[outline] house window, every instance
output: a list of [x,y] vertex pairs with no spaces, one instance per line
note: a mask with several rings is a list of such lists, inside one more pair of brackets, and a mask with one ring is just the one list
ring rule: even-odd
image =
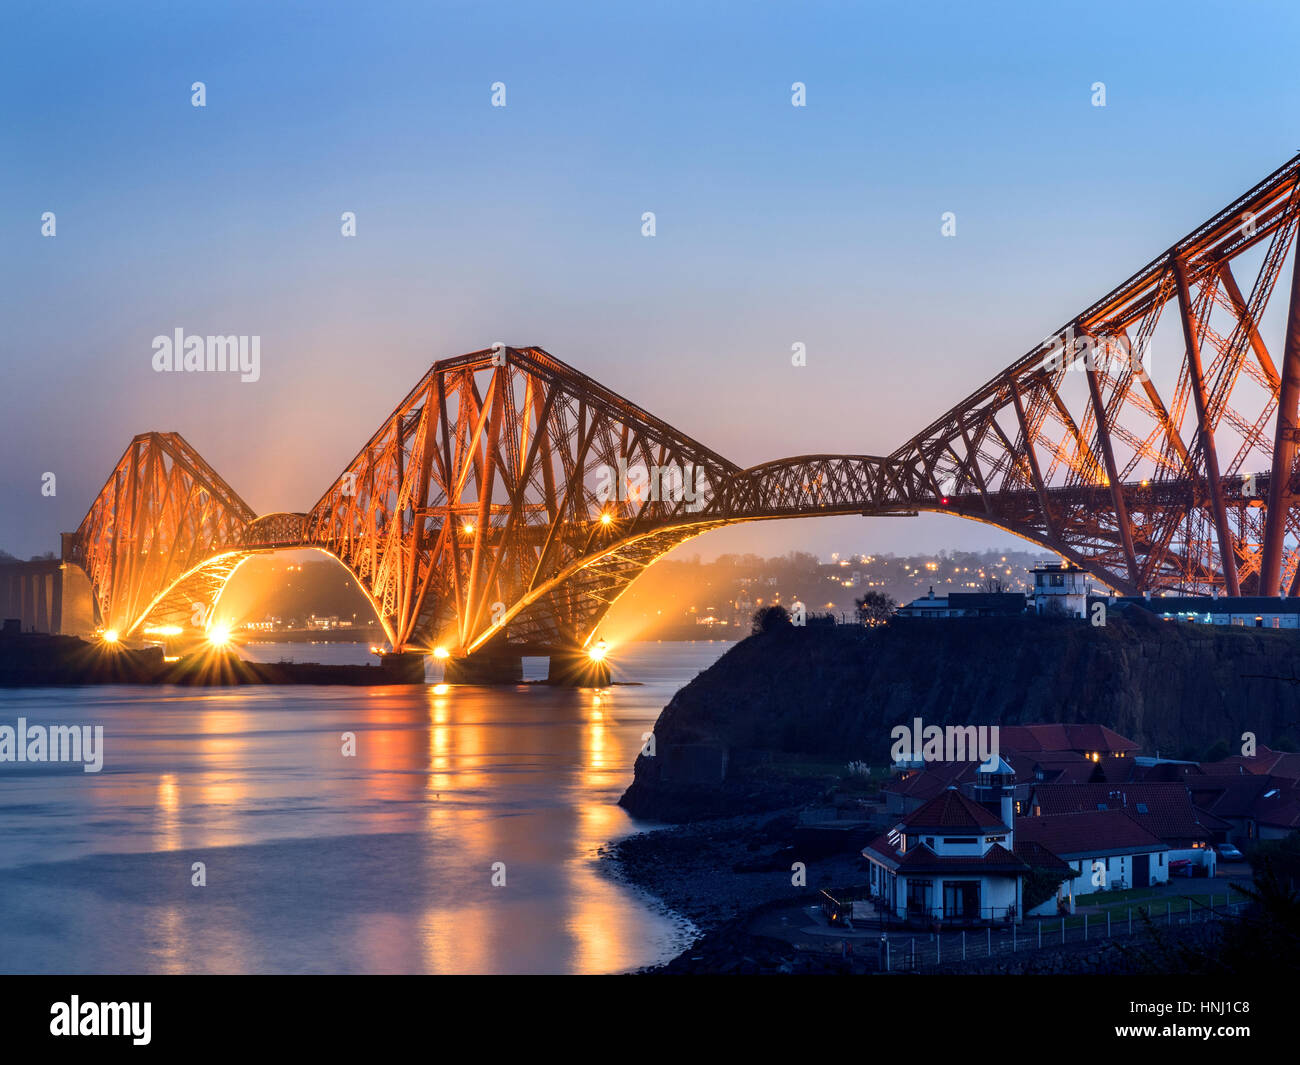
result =
[[1274,616],[1271,620],[1271,627],[1276,628],[1280,628],[1280,617]]
[[929,910],[932,885],[932,880],[908,880],[906,902],[908,912],[925,912]]
[[1002,835],[998,836],[985,836],[985,843],[1002,843],[1006,841],[1006,835]]
[[1014,810],[1015,814],[1019,815],[1023,813],[1022,804],[1021,800],[1014,800]]
[[960,845],[964,845],[975,844],[978,840],[974,837],[946,837],[944,840],[945,844]]
[[1158,863],[1161,868],[1164,864],[1164,853],[1160,851],[1159,857],[1159,861]]
[[934,837],[926,837],[925,843],[929,848],[934,849],[935,840]]

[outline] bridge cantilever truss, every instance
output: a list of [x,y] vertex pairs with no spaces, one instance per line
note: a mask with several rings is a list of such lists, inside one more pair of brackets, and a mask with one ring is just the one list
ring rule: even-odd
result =
[[[1206,222],[888,456],[810,455],[741,468],[535,346],[482,351],[435,363],[309,511],[257,516],[175,432],[136,436],[70,542],[68,558],[87,569],[101,620],[122,632],[201,623],[237,566],[254,552],[311,547],[333,555],[355,575],[396,649],[446,648],[467,655],[504,641],[515,648],[564,649],[586,644],[614,599],[652,562],[696,534],[739,521],[821,515],[944,512],[993,524],[1057,551],[1121,592],[1161,589],[1295,594],[1300,581],[1295,468],[1300,375],[1300,271],[1293,270],[1279,365],[1264,338],[1264,312],[1296,238],[1300,193],[1300,155]],[[1156,366],[1154,338],[1180,358]]]

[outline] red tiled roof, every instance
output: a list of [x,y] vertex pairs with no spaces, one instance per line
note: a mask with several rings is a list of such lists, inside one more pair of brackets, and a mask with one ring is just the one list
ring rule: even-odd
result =
[[1262,745],[1257,748],[1256,755],[1250,758],[1238,755],[1232,756],[1213,763],[1200,763],[1206,773],[1217,775],[1242,774],[1270,775],[1293,780],[1300,780],[1300,754],[1275,751]]
[[1231,827],[1217,817],[1194,808],[1187,784],[1178,782],[1098,784],[1043,784],[1036,787],[1031,796],[1030,812],[1051,815],[1096,811],[1100,809],[1125,810],[1139,823],[1162,840],[1185,840],[1208,839],[1212,833]]
[[1084,752],[1134,752],[1140,749],[1138,744],[1099,724],[1035,724],[1031,725],[1004,725],[999,728],[999,744],[1002,749],[1026,753],[1079,751]]
[[929,763],[923,769],[911,770],[905,774],[894,778],[882,786],[883,791],[910,797],[932,798],[947,788],[949,784],[956,783],[969,772],[973,776],[972,763]]
[[[930,762],[920,769],[910,770],[905,774],[897,776],[882,786],[882,791],[909,797],[926,799],[935,797],[949,786],[975,782],[980,763],[969,761],[957,762]],[[1032,782],[1036,763],[1033,758],[1015,753],[1009,753],[1002,756],[1015,774],[1018,782]],[[1077,757],[1081,763],[1087,762],[1081,755]]]
[[1286,829],[1300,827],[1300,789],[1293,788],[1288,790],[1279,787],[1266,790],[1257,800],[1252,810],[1252,815],[1259,824]]
[[1030,867],[1055,872],[1073,872],[1073,868],[1058,857],[1041,844],[1035,841],[1021,838],[1018,832],[1014,844],[1014,854]]
[[1107,809],[1018,819],[1016,827],[1017,847],[1021,842],[1037,844],[1062,859],[1168,850],[1169,846],[1140,824],[1124,809]]
[[1205,777],[1190,782],[1193,800],[1198,807],[1218,817],[1237,818],[1253,817],[1254,808],[1264,794],[1274,788],[1294,789],[1295,783],[1290,781],[1279,781],[1271,777],[1248,774],[1243,776],[1223,777]]
[[1019,873],[1027,871],[1028,865],[1019,857],[999,844],[992,844],[982,856],[939,855],[923,843],[914,845],[906,852],[901,852],[889,840],[889,835],[882,835],[873,840],[862,852],[864,856],[880,860],[890,868],[913,873],[931,871],[960,870],[989,873]]
[[961,829],[978,830],[998,828],[1005,830],[1009,828],[999,818],[955,789],[950,787],[905,817],[902,822],[910,835],[926,829],[947,830]]

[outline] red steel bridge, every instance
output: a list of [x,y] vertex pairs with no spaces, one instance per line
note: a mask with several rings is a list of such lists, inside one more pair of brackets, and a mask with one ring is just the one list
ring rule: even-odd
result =
[[[1070,559],[1119,592],[1223,590],[1226,594],[1295,595],[1300,588],[1296,464],[1300,363],[1300,271],[1294,262],[1300,206],[1299,155],[1191,232],[888,455],[805,455],[742,468],[537,347],[500,348],[436,362],[308,512],[259,515],[176,433],[152,431],[133,439],[76,532],[65,537],[65,560],[82,566],[91,580],[99,622],[124,636],[164,627],[203,624],[235,569],[254,552],[313,547],[334,556],[358,579],[395,650],[472,656],[503,647],[540,653],[584,647],[617,596],[651,563],[691,537],[733,522],[818,515],[948,513],[1000,527]],[[1290,257],[1289,291],[1268,308]]]

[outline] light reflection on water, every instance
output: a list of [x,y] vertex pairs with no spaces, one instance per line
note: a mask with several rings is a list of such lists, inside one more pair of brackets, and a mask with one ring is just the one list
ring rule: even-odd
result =
[[[673,693],[729,645],[664,643],[622,646],[616,675],[645,683],[602,690],[452,687],[89,688],[0,690],[0,723],[104,724],[105,769],[90,775],[73,766],[0,764],[0,972],[616,972],[661,960],[683,948],[689,928],[598,871],[595,848],[635,828],[617,804],[645,733]],[[363,661],[365,647],[323,644],[263,647],[262,660]],[[207,886],[191,887],[191,866],[205,862]],[[356,757],[342,756],[345,731],[356,736]],[[496,862],[505,863],[505,887],[490,885]]]

